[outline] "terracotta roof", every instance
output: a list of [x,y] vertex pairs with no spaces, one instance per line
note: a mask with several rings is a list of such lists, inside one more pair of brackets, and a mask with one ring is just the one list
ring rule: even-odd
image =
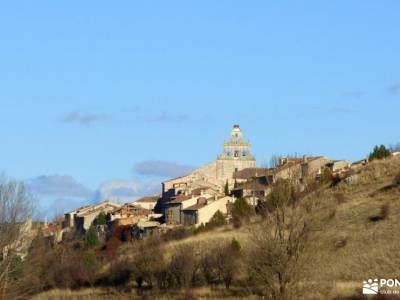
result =
[[181,195],[174,197],[169,203],[177,204],[178,203],[182,203],[182,202],[190,199],[193,197],[190,195]]

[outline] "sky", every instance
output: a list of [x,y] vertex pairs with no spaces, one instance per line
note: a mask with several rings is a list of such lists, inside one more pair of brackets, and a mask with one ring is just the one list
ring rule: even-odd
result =
[[211,1],[3,1],[0,6],[0,173],[27,183],[42,214],[61,213],[82,204],[114,197],[122,201],[161,191],[161,180],[184,174],[193,168],[215,160],[234,123],[239,124],[250,143],[259,166],[267,163],[272,155],[298,154],[323,155],[336,159],[356,160],[365,157],[375,144],[392,144],[400,142],[400,124],[398,117],[400,110],[400,1]]

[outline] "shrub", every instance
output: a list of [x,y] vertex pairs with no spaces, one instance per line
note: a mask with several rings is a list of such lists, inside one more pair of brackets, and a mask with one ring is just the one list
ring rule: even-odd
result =
[[206,225],[207,228],[210,229],[221,226],[226,225],[226,220],[225,216],[222,212],[218,210],[213,216],[210,220]]
[[237,218],[241,220],[246,219],[244,220],[248,220],[250,216],[254,214],[253,208],[250,206],[244,198],[239,198],[233,203],[231,211],[232,215],[233,218]]
[[390,150],[383,145],[377,146],[379,145],[376,145],[371,153],[370,153],[369,157],[369,161],[371,161],[375,159],[382,159],[387,157],[391,155],[391,154]]
[[204,253],[200,262],[201,271],[207,283],[210,284],[224,282],[226,288],[229,288],[234,278],[238,268],[241,258],[241,247],[239,242],[234,238],[231,243],[225,242],[221,244],[217,244],[211,247]]
[[215,252],[216,259],[216,263],[217,271],[219,276],[223,281],[227,289],[229,289],[232,282],[236,273],[239,261],[240,251],[240,245],[238,241],[234,239],[230,244],[228,243],[217,248]]
[[144,240],[138,242],[137,248],[132,265],[133,265],[133,276],[139,288],[141,288],[143,283],[146,282],[149,286],[153,286],[156,282],[159,287],[165,286],[163,272],[164,274],[165,266],[164,253],[161,248],[161,241],[156,237],[151,237]]
[[88,231],[87,231],[85,235],[84,244],[87,249],[92,247],[96,245],[98,242],[98,238],[96,230],[94,226],[91,226]]
[[101,212],[100,213],[95,220],[94,224],[97,225],[106,225],[107,221],[106,220],[106,216],[104,212],[103,211]]
[[166,232],[162,237],[164,241],[168,241],[179,240],[186,238],[191,235],[192,232],[193,234],[193,230],[191,229],[187,230],[186,228],[182,227],[177,227]]
[[171,284],[178,287],[189,287],[191,284],[198,266],[196,259],[195,252],[193,247],[189,245],[179,245],[176,249],[172,256],[172,258],[168,268],[170,277]]

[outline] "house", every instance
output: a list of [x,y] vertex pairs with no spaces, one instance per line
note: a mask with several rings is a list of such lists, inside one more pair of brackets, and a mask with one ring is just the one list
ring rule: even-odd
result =
[[131,229],[131,234],[133,239],[141,239],[145,237],[147,237],[154,234],[158,234],[161,230],[161,225],[159,222],[147,220],[140,220],[137,224],[133,225]]
[[153,212],[150,210],[137,205],[136,202],[132,202],[134,203],[126,203],[120,207],[117,208],[107,213],[107,219],[111,221],[118,220],[132,220],[132,223],[136,223],[139,219],[145,218]]
[[65,219],[64,224],[70,224],[70,220],[72,217],[74,221],[73,226],[77,232],[83,233],[90,228],[94,221],[101,212],[106,214],[117,209],[121,207],[121,205],[109,201],[105,201],[96,205],[88,206],[78,210],[70,212],[65,214]]
[[197,203],[197,198],[198,200],[199,196],[185,195],[180,195],[173,198],[172,199],[167,205],[167,207],[165,211],[165,220],[168,225],[175,225],[182,224],[182,209],[188,207]]
[[344,160],[333,160],[327,164],[327,166],[333,175],[339,175],[344,172],[345,172],[350,169],[351,163],[350,161]]
[[368,159],[367,158],[351,163],[350,168],[356,171],[360,169],[368,164]]
[[265,199],[265,198],[271,191],[273,185],[264,182],[266,177],[262,177],[253,179],[251,181],[239,184],[237,187],[231,190],[232,195],[236,198],[245,198],[250,205],[257,205],[257,200],[261,199]]
[[155,207],[157,203],[160,198],[160,195],[156,195],[152,196],[146,196],[134,201],[134,204],[148,210],[154,210]]
[[214,198],[206,198],[202,197],[198,198],[196,204],[183,209],[182,212],[182,217],[183,225],[188,226],[198,226],[203,223],[204,224],[208,223],[217,211],[219,211],[226,215],[227,211],[227,207],[228,203],[233,202],[233,198],[229,196],[222,196],[216,199]]
[[304,156],[301,164],[302,170],[302,179],[303,183],[306,179],[314,179],[321,175],[322,173],[323,168],[330,162],[330,159],[324,156],[310,157]]

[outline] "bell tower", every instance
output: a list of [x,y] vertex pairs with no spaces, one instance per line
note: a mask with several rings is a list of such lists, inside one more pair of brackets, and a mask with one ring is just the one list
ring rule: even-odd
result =
[[224,143],[222,153],[218,156],[217,163],[217,179],[224,183],[227,181],[225,180],[231,181],[234,172],[246,168],[252,168],[256,166],[256,160],[252,155],[250,151],[250,143],[244,140],[242,131],[239,125],[235,124],[231,130],[230,139]]

